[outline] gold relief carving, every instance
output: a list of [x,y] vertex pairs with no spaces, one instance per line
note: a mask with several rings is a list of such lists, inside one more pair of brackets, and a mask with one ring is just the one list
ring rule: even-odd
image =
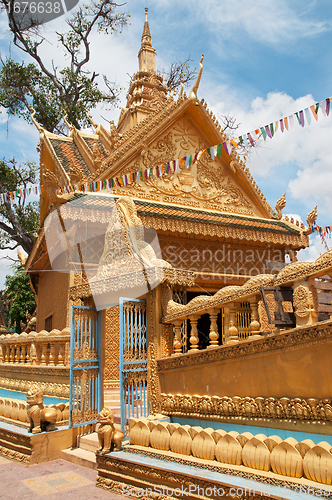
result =
[[241,418],[246,419],[251,418],[267,420],[273,419],[282,420],[314,421],[315,423],[322,422],[332,422],[332,399],[327,399],[321,400],[313,398],[306,399],[282,397],[284,398],[242,397],[236,396],[232,397],[206,396],[195,396],[176,394],[169,394],[161,393],[161,412],[168,415],[184,416],[192,418],[198,418],[202,417],[220,420],[238,419]]
[[[162,217],[158,217],[141,214],[139,215],[145,227],[150,227],[156,230],[168,231],[180,233],[196,234],[213,237],[213,236],[250,241],[257,241],[266,243],[308,246],[308,240],[306,236],[290,234],[281,234],[270,231],[258,230],[234,227],[230,226],[213,224],[176,219]],[[184,205],[197,206],[190,201]],[[165,199],[165,201],[174,203],[174,199]],[[232,213],[236,211],[227,208],[227,211]],[[177,198],[176,204],[181,204]],[[238,209],[235,213],[242,213]],[[213,208],[206,206],[205,208]],[[216,205],[213,209],[217,209]]]
[[[261,325],[260,332],[273,332],[277,330],[277,327],[274,325],[269,323],[266,311],[263,303],[260,299],[258,306],[259,318]],[[275,300],[273,292],[265,292],[267,302],[271,317],[274,318],[274,312],[278,310],[277,307],[277,303]]]
[[104,378],[105,383],[109,387],[110,383],[115,383],[119,386],[120,375],[119,366],[120,362],[119,355],[120,348],[119,321],[119,305],[106,309],[106,322],[105,345],[105,355]]
[[309,286],[309,302],[312,302],[316,317],[317,315],[318,317],[319,308],[318,295],[317,290],[313,282]]
[[[69,398],[69,384],[54,383],[48,382],[38,382],[38,385],[42,391],[46,396],[54,396],[64,398]],[[22,392],[26,392],[36,383],[25,379],[17,379],[0,377],[0,387],[5,389],[17,391]],[[59,375],[59,371],[45,368],[33,367],[37,369],[30,372],[40,374],[47,372],[49,376],[52,372],[55,376]],[[61,375],[66,374],[69,381],[69,370],[65,370],[63,373],[61,370]]]
[[[4,456],[9,459],[28,464],[30,463],[31,451],[31,446],[29,446],[29,437],[28,441],[21,436],[18,437],[18,443],[16,438],[14,443],[10,443],[13,438],[13,434],[9,433],[0,432],[0,454]],[[26,448],[26,453],[11,449],[12,444],[17,448],[18,445],[21,448]]]
[[197,143],[197,138],[198,140],[197,134],[193,127],[184,120],[180,121],[174,128],[174,139],[176,143],[179,143],[181,149],[186,151],[195,147]]
[[148,357],[147,372],[148,380],[149,402],[149,414],[154,415],[158,413],[160,408],[160,391],[159,378],[157,370],[157,326],[155,313],[156,295],[156,289],[154,289],[147,294],[147,330],[148,352]]
[[173,334],[173,330],[172,325],[161,325],[161,349],[162,357],[167,357],[171,355],[172,353]]
[[298,285],[294,291],[293,298],[293,302],[295,309],[295,314],[300,317],[303,318],[309,315],[310,311],[309,312],[308,306],[309,290],[305,287],[302,285]]

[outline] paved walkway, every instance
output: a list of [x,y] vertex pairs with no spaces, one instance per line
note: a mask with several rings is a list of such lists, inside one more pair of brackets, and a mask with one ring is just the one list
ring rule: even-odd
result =
[[124,500],[124,497],[106,491],[96,487],[95,483],[97,472],[87,468],[73,464],[61,459],[46,463],[29,466],[10,460],[0,456],[0,500],[11,500],[15,499],[26,500],[42,498],[48,500],[67,500],[74,499],[84,500],[103,499],[108,500]]

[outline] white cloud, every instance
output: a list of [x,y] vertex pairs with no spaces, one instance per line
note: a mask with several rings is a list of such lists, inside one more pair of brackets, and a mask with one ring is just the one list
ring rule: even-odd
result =
[[[310,245],[308,248],[299,251],[297,255],[299,261],[314,261],[326,251],[326,248],[319,235],[310,235],[309,239]],[[332,248],[332,243],[330,239],[327,239],[326,241],[329,248]]]
[[11,250],[2,250],[4,251],[0,251],[1,255],[0,262],[0,289],[3,289],[6,275],[11,275],[13,272],[11,266],[13,265],[13,261],[9,259],[5,258],[5,257],[9,256],[13,259],[17,259],[17,250],[9,251]]
[[[241,125],[235,135],[241,135],[276,121],[283,117],[293,115],[294,119],[293,127],[288,131],[281,132],[280,126],[272,139],[261,140],[260,147],[252,149],[247,163],[253,175],[258,182],[269,183],[270,193],[263,193],[276,201],[285,190],[286,198],[301,204],[303,209],[309,211],[318,204],[318,212],[325,220],[329,220],[332,209],[331,189],[332,185],[332,153],[330,145],[330,140],[332,129],[332,111],[327,118],[319,110],[317,123],[311,112],[311,121],[310,126],[306,120],[303,128],[299,125],[294,113],[309,107],[316,102],[312,95],[303,96],[296,99],[287,94],[278,92],[271,92],[265,97],[256,97],[248,106],[242,105],[236,90],[228,91],[227,86],[213,87],[209,84],[205,84],[209,100],[209,106],[217,116],[228,114],[235,116]],[[280,192],[274,192],[277,179]],[[331,221],[324,223],[330,225]],[[220,95],[224,96],[221,101]]]
[[[181,7],[186,7],[186,22],[191,24],[195,23],[209,27],[209,31],[214,33],[217,38],[220,51],[220,42],[235,38],[239,40],[246,34],[254,40],[275,47],[288,47],[289,42],[299,39],[316,36],[331,29],[332,25],[327,12],[324,18],[321,14],[321,10],[312,0],[258,0],[254,2],[250,0],[208,0],[204,2],[193,2],[193,0],[182,0]],[[159,0],[157,4],[171,10],[170,3],[177,7],[178,2]],[[293,45],[292,49],[297,48]]]

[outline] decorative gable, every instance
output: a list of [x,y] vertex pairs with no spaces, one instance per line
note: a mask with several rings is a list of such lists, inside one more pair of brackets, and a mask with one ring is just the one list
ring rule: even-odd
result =
[[[264,216],[261,206],[250,191],[245,185],[237,170],[241,170],[240,165],[237,161],[225,161],[223,156],[214,160],[206,153],[191,166],[181,165],[175,173],[171,167],[170,172],[159,177],[155,172],[147,179],[139,182],[130,181],[126,187],[115,187],[113,192],[141,199],[145,199],[224,212],[254,216]],[[206,148],[210,145],[205,136],[192,122],[185,113],[172,123],[166,131],[156,137],[122,170],[121,174],[128,174],[149,168],[153,165],[159,165]]]

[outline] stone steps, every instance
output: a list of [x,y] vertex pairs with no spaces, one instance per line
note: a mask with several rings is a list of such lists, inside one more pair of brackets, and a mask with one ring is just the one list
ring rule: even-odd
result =
[[[96,431],[92,433],[78,436],[77,441],[77,447],[73,448],[69,448],[61,451],[61,458],[77,465],[84,466],[91,469],[95,469],[97,468],[95,452],[99,447],[98,435]],[[113,389],[104,389],[104,406],[110,407],[114,413],[114,422],[117,429],[120,429],[121,416],[120,397],[120,388],[115,388]]]
[[64,450],[62,450],[61,454],[61,458],[75,464],[84,466],[92,469],[96,469],[96,462],[95,451],[99,448],[98,435],[95,431],[94,433],[78,436],[77,441],[77,447]]
[[97,467],[96,461],[96,457],[94,452],[85,450],[80,448],[76,448],[72,449],[68,448],[70,449],[60,451],[62,452],[60,458],[61,458],[69,462],[89,468],[95,470]]
[[114,413],[114,421],[117,425],[121,423],[121,417],[120,396],[120,388],[112,388],[110,389],[104,389],[104,406],[108,407],[112,409]]

